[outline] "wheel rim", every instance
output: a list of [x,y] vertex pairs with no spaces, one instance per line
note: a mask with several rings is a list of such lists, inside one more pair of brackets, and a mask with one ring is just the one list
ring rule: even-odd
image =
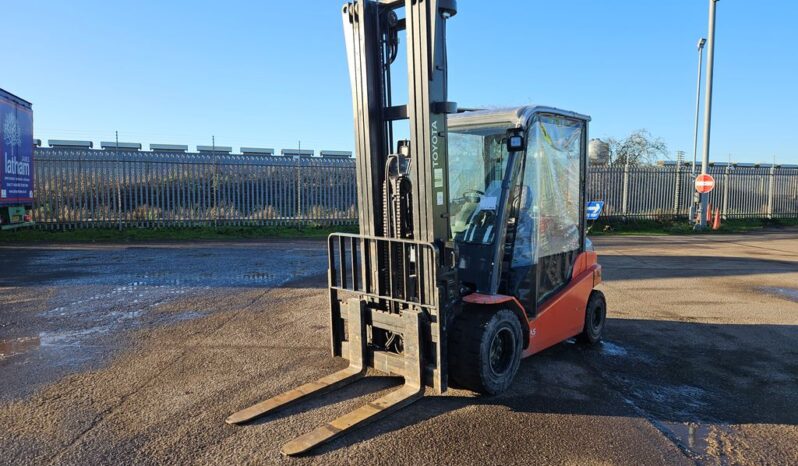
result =
[[594,334],[596,334],[600,331],[603,324],[603,320],[602,305],[595,305],[592,311],[591,320],[591,328]]
[[515,337],[510,329],[504,328],[496,333],[491,341],[489,357],[490,357],[490,367],[492,372],[496,375],[501,375],[507,372],[510,368],[513,359],[513,355],[515,348]]

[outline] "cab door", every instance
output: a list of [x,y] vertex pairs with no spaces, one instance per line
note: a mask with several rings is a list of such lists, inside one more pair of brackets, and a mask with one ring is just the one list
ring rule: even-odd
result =
[[514,238],[507,291],[518,298],[530,315],[535,315],[539,306],[570,282],[576,256],[584,250],[584,190],[586,162],[586,121],[549,113],[535,115],[528,127],[526,156],[515,198]]

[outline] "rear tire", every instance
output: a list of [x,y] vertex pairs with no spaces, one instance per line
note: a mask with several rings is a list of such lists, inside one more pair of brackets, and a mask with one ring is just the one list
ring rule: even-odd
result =
[[481,393],[495,395],[503,392],[510,386],[518,370],[522,351],[523,339],[521,323],[516,315],[511,310],[501,309],[497,311],[470,309],[463,312],[455,319],[450,335],[448,354],[450,376],[456,385]]
[[584,325],[582,333],[578,337],[580,341],[590,344],[594,344],[601,340],[606,322],[606,300],[603,293],[598,290],[593,290],[590,295],[586,308]]

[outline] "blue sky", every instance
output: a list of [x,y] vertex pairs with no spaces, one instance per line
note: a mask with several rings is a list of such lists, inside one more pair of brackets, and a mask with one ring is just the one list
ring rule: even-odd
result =
[[[194,144],[209,144],[214,134],[218,145],[290,148],[301,142],[302,148],[350,150],[353,146],[352,111],[340,14],[341,0],[200,2],[194,1],[107,1],[2,0],[0,87],[34,102],[36,137],[108,140],[118,129],[121,141]],[[698,38],[707,34],[707,0],[585,0],[557,1],[459,0],[459,14],[449,22],[450,98],[463,106],[496,106],[539,103],[590,114],[592,137],[622,137],[641,127],[664,139],[671,151],[684,150],[691,158]],[[782,0],[763,2],[721,0],[718,4],[712,158],[720,160],[798,163],[798,51],[798,30],[793,23],[798,14],[798,2]]]

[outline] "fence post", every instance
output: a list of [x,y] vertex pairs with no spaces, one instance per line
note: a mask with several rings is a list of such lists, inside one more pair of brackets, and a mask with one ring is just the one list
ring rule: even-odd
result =
[[121,231],[123,230],[123,216],[122,209],[121,186],[121,182],[123,167],[121,160],[117,156],[117,169],[115,175],[116,181],[117,203],[117,216],[118,230]]
[[121,188],[121,179],[122,163],[119,154],[119,144],[118,131],[115,131],[115,151],[116,165],[115,176],[116,180],[117,202],[117,216],[118,230],[122,232],[122,211]]
[[214,228],[218,228],[219,208],[219,187],[218,166],[216,158],[214,152],[213,157],[213,175],[212,182],[213,196],[212,201],[213,205],[211,211],[213,214],[213,224]]
[[722,204],[722,208],[723,216],[724,220],[728,218],[728,205],[730,185],[730,172],[732,167],[727,165],[724,172],[723,177],[723,187]]
[[773,216],[773,204],[775,188],[775,172],[776,168],[773,164],[769,170],[768,183],[767,211],[767,218],[772,220]]
[[629,180],[629,166],[628,162],[624,165],[623,180],[622,203],[622,214],[625,218],[628,213],[628,202]]
[[302,190],[303,186],[302,179],[302,166],[299,165],[300,161],[301,160],[297,160],[296,171],[296,195],[295,199],[297,204],[296,210],[296,214],[295,222],[300,225],[304,225],[306,223],[301,220],[303,219],[302,198]]
[[153,197],[153,189],[151,175],[151,165],[152,159],[150,159],[145,162],[145,174],[144,178],[145,184],[145,193],[146,209],[144,210],[145,222],[145,228],[152,228],[151,217]]
[[674,216],[678,216],[679,210],[681,190],[681,184],[682,186],[681,177],[681,159],[677,159],[675,173],[676,178],[675,183],[675,192],[674,197],[673,212]]

